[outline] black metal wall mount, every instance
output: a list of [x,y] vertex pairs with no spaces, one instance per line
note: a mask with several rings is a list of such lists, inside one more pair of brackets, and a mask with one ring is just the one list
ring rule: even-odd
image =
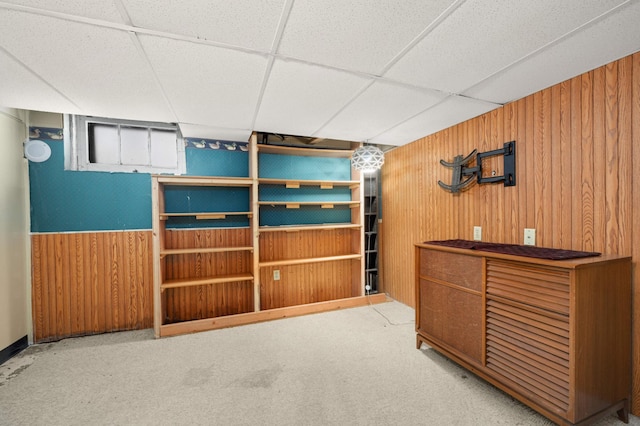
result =
[[[439,161],[442,165],[452,169],[452,182],[450,186],[438,180],[438,185],[444,189],[452,193],[457,193],[466,189],[473,183],[474,175],[478,184],[504,182],[504,187],[516,185],[516,158],[515,141],[505,142],[503,148],[480,153],[475,148],[466,158],[461,155],[455,156],[453,162]],[[482,159],[489,157],[496,156],[502,154],[504,163],[503,168],[503,175],[482,177]],[[477,164],[473,167],[467,166],[475,159]]]

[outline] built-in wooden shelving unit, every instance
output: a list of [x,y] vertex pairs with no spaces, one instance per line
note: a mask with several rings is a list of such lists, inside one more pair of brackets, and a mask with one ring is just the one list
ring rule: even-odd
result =
[[[254,134],[249,145],[249,177],[170,176],[160,175],[152,177],[154,272],[154,325],[156,337],[185,333],[385,301],[385,295],[364,296],[363,215],[362,207],[363,193],[360,174],[342,161],[339,166],[348,169],[348,179],[317,179],[285,174],[273,177],[280,172],[271,170],[268,177],[259,176],[260,153],[282,156],[283,161],[293,161],[289,156],[312,157],[328,159],[348,159],[353,151],[314,149],[259,145]],[[224,198],[200,207],[183,209],[169,204],[164,192],[177,188],[188,191],[194,187],[194,196],[210,188],[220,191],[229,188],[231,196],[238,198],[237,188],[245,188],[247,208],[232,212]],[[276,209],[276,218],[282,212],[295,212],[294,218],[281,223],[271,223],[264,210]],[[339,213],[341,220],[314,223],[332,209]],[[243,219],[246,225],[225,227],[224,222]],[[266,193],[276,188],[275,194],[260,200],[264,188]],[[172,226],[173,221],[180,221],[181,226]]]

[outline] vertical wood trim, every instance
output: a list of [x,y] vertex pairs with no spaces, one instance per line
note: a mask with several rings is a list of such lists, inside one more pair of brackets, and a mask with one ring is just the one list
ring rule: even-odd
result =
[[[491,137],[489,141],[489,146],[494,147],[501,148],[506,141],[504,135],[503,129],[504,121],[504,109],[500,108],[491,112]],[[496,240],[504,240],[506,235],[504,231],[506,219],[508,212],[503,209],[490,209],[487,219],[494,230],[490,233]],[[491,190],[491,204],[504,205],[506,197],[503,185],[491,185],[487,187]],[[499,157],[492,157],[490,162],[491,166],[491,174],[499,175],[503,174],[503,160]]]
[[620,216],[620,204],[619,200],[621,185],[619,173],[620,161],[619,155],[618,124],[618,67],[616,61],[605,66],[605,121],[604,125],[605,135],[605,153],[606,169],[604,174],[605,178],[605,200],[604,204],[605,224],[605,251],[610,252],[617,252],[620,244],[619,234]]
[[583,237],[582,241],[583,249],[589,251],[594,250],[594,178],[593,123],[593,71],[582,75],[582,113],[581,117],[582,129],[582,208],[583,215],[582,228]]
[[633,361],[632,394],[632,412],[637,415],[640,413],[640,367],[640,321],[640,271],[637,266],[640,259],[640,168],[637,164],[640,160],[640,53],[632,56],[633,61],[631,95],[631,113],[632,117],[631,124],[631,163],[637,165],[632,170],[632,217],[631,230],[624,229],[631,242],[631,251],[633,259],[633,286],[632,303],[633,327],[632,351]]
[[32,312],[34,335],[34,341],[39,341],[42,335],[49,334],[45,328],[46,322],[44,317],[46,314],[46,310],[43,301],[45,300],[43,297],[43,282],[46,280],[40,267],[42,261],[41,244],[41,239],[34,237],[31,242],[32,260],[31,259],[32,277]]
[[518,201],[517,209],[518,219],[518,226],[513,242],[520,241],[523,236],[523,231],[527,224],[527,209],[528,179],[522,177],[527,176],[527,169],[528,165],[526,160],[527,156],[527,122],[528,118],[527,111],[527,103],[524,99],[516,102],[518,109],[518,124],[516,143],[516,186],[520,188],[516,193],[513,199]]
[[160,203],[159,194],[160,192],[158,178],[152,175],[152,186],[151,190],[152,198],[152,222],[153,234],[152,251],[153,289],[153,307],[154,329],[154,334],[156,338],[160,338],[160,328],[162,324],[162,314],[161,291],[160,287],[162,280],[161,262],[160,258],[161,246],[160,235],[165,233],[161,231],[160,224]]
[[[517,194],[513,191],[504,191],[504,205],[508,207],[505,210],[504,233],[503,239],[517,240],[518,220],[518,210]],[[517,112],[517,103],[512,103],[505,106],[504,111],[504,121],[503,138],[508,141],[517,140],[517,121],[518,117]],[[516,174],[517,172],[517,164],[516,166]]]
[[[634,229],[632,225],[633,203],[633,165],[632,161],[633,155],[632,147],[633,147],[632,131],[634,124],[632,116],[632,90],[624,90],[630,87],[634,87],[632,79],[633,69],[633,57],[629,56],[620,60],[618,69],[619,75],[618,98],[618,154],[620,191],[619,202],[619,231],[630,228]],[[622,253],[631,253],[633,237],[624,235],[620,232],[618,251]]]
[[260,292],[261,284],[259,270],[259,261],[260,257],[259,242],[259,194],[258,181],[259,175],[258,170],[258,156],[257,135],[255,132],[251,135],[249,147],[250,159],[249,164],[250,176],[253,180],[253,184],[251,190],[251,210],[253,213],[251,220],[251,231],[252,229],[251,243],[254,248],[252,259],[252,272],[254,277],[253,286],[253,291],[254,311],[257,312],[261,310],[261,303]]
[[572,149],[571,104],[572,87],[571,80],[563,83],[559,86],[560,90],[559,109],[557,113],[559,122],[558,133],[553,139],[553,144],[552,161],[555,165],[552,175],[561,177],[555,184],[552,182],[554,189],[554,203],[557,202],[559,207],[556,217],[558,222],[558,237],[554,241],[554,246],[559,247],[567,247],[572,245],[572,222],[571,218],[573,214],[572,189],[572,173],[563,171],[573,171]]
[[594,250],[603,251],[606,246],[605,226],[606,172],[607,168],[606,161],[606,142],[605,119],[606,108],[605,104],[606,100],[606,90],[605,69],[602,67],[594,70],[593,91],[593,192],[594,199],[593,204],[594,209],[593,224]]
[[571,80],[571,109],[570,118],[571,134],[570,145],[568,149],[572,158],[571,177],[571,187],[567,196],[571,198],[572,202],[572,214],[570,218],[571,224],[571,237],[570,247],[583,247],[583,206],[582,197],[575,196],[582,193],[583,178],[582,171],[582,128],[581,124],[582,104],[582,81],[581,77],[576,77]]

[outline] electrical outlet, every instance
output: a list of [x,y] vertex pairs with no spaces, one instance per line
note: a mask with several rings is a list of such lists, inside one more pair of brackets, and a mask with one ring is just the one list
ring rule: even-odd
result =
[[477,241],[481,241],[482,239],[482,230],[481,226],[474,226],[473,233],[473,239]]
[[536,230],[531,228],[525,228],[524,231],[524,245],[535,245],[536,237]]
[[273,273],[273,280],[276,281],[280,280],[280,271],[278,270],[274,270]]

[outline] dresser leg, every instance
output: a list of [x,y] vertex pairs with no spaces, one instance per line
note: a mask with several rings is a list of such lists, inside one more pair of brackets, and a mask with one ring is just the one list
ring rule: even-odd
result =
[[625,423],[629,424],[629,411],[630,409],[629,404],[630,406],[629,400],[625,400],[623,407],[617,411],[618,418]]

